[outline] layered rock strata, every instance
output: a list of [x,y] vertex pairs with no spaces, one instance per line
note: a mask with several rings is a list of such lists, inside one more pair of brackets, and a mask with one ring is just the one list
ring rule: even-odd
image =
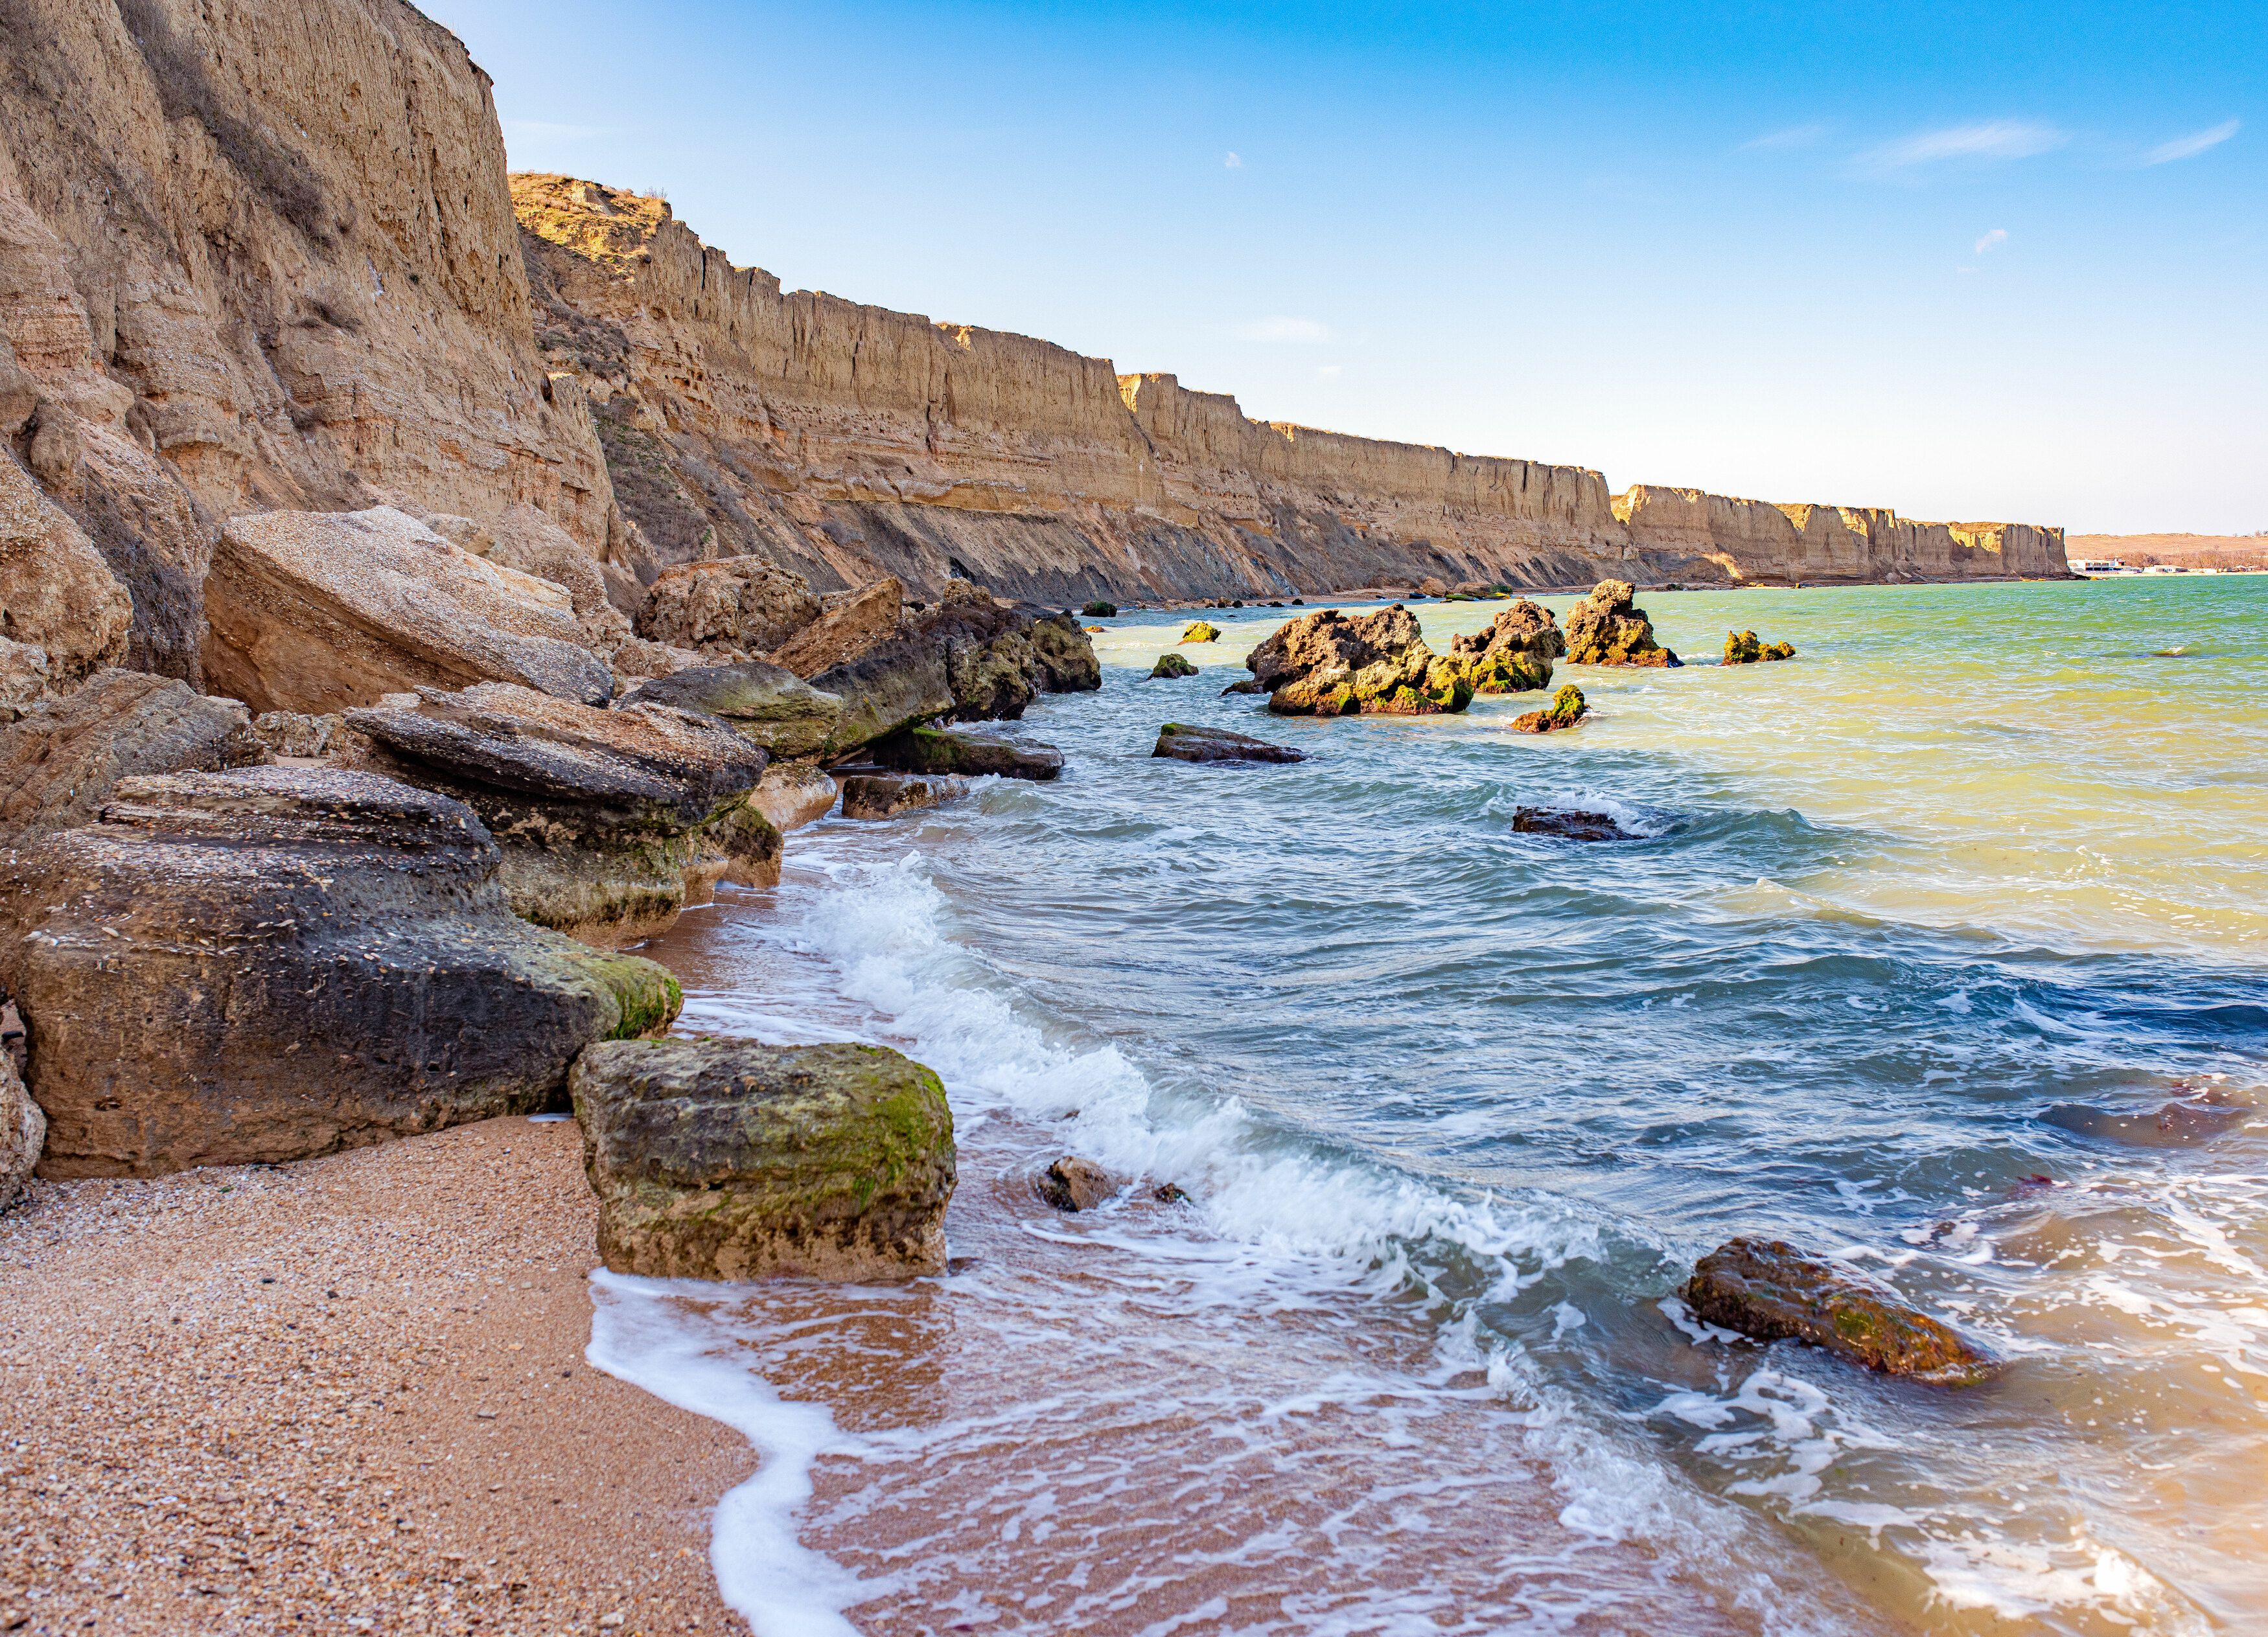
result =
[[287,1161],[468,1119],[545,1108],[562,1094],[570,1062],[591,1041],[666,1028],[679,1006],[675,981],[650,961],[602,955],[514,916],[497,881],[498,849],[476,816],[460,803],[367,774],[264,767],[122,780],[98,820],[4,856],[0,980],[18,1002],[29,1032],[29,1088],[48,1119],[43,1175],[146,1175],[198,1165]]
[[141,672],[108,670],[98,672],[71,695],[43,702],[0,729],[0,845],[20,846],[46,834],[94,822],[121,779],[192,770],[214,772],[260,763],[269,759],[245,707],[237,701],[201,696],[182,682]]

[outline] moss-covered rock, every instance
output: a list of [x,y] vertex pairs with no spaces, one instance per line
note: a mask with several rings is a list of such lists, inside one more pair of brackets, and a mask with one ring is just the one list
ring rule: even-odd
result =
[[1115,604],[1104,599],[1094,599],[1085,604],[1080,612],[1086,616],[1092,618],[1113,618],[1118,613],[1118,608]]
[[946,774],[908,775],[909,774],[854,774],[842,781],[842,811],[846,819],[880,820],[965,796],[968,786],[960,776]]
[[1785,641],[1764,645],[1751,629],[1727,633],[1722,662],[1728,665],[1776,661],[1793,658],[1795,650]]
[[1703,1321],[1762,1340],[1795,1340],[1816,1346],[1872,1369],[1937,1383],[1967,1384],[1984,1379],[1997,1367],[1994,1360],[1949,1326],[1905,1304],[1892,1292],[1781,1241],[1738,1237],[1701,1259],[1680,1294]]
[[879,1282],[944,1271],[944,1215],[957,1178],[952,1119],[942,1086],[932,1071],[887,1048],[851,1045],[772,1046],[741,1039],[704,1039],[596,1044],[577,1059],[569,1084],[584,1136],[586,1171],[600,1204],[599,1252],[611,1270],[645,1276],[732,1281],[782,1275]]
[[1185,657],[1175,653],[1169,652],[1160,656],[1151,674],[1152,679],[1172,679],[1190,677],[1198,674],[1198,667]]
[[1459,635],[1452,639],[1452,654],[1467,662],[1475,694],[1497,694],[1540,690],[1550,686],[1553,660],[1565,653],[1565,641],[1550,611],[1525,598],[1496,616],[1490,626],[1478,632]]
[[1207,643],[1218,642],[1221,635],[1220,628],[1203,620],[1189,623],[1180,641],[1184,643]]
[[1061,752],[1048,745],[1017,745],[998,738],[964,732],[915,727],[875,743],[870,749],[875,761],[882,767],[910,772],[976,776],[991,775],[1041,782],[1059,778],[1064,764]]
[[1527,713],[1516,718],[1512,725],[1518,731],[1539,734],[1572,728],[1587,715],[1587,704],[1580,690],[1572,684],[1562,686],[1554,697],[1551,706],[1545,709]]
[[1270,696],[1270,710],[1283,715],[1439,714],[1464,710],[1472,698],[1473,684],[1468,662],[1436,656],[1424,642],[1415,615],[1399,605],[1351,620],[1332,609],[1285,624],[1255,649],[1246,663]]
[[1569,612],[1565,628],[1566,657],[1572,664],[1675,668],[1683,664],[1674,652],[1656,641],[1646,611],[1634,604],[1634,588],[1627,581],[1603,580]]

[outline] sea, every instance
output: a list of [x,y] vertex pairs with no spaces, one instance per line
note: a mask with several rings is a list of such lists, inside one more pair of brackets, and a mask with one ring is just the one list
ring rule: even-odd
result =
[[[1045,698],[1005,733],[1063,751],[1059,782],[979,781],[965,800],[880,825],[829,818],[791,834],[778,888],[725,894],[648,949],[685,980],[683,1031],[889,1044],[936,1069],[953,1103],[961,1157],[946,1275],[896,1287],[677,1285],[593,1273],[593,1363],[746,1434],[757,1464],[712,1518],[718,1583],[762,1637],[862,1633],[2268,1633],[2268,576],[1645,593],[1681,670],[1559,667],[1592,709],[1577,730],[1536,738],[1509,729],[1541,696],[1480,699],[1454,716],[1288,720],[1220,690],[1291,609],[1209,611],[1219,642],[1181,644],[1187,612],[1099,620],[1100,693]],[[1783,1237],[1954,1323],[2006,1362],[1986,1384],[1951,1388],[1881,1376],[1793,1342],[1762,1346],[1699,1323],[1675,1294],[1697,1257],[1736,1234]],[[1296,766],[1202,767],[1152,757],[1167,721],[1223,725],[1308,752]],[[1062,1156],[1099,1162],[1127,1185],[1103,1209],[1059,1215],[1032,1186]],[[1626,839],[1572,841],[1515,828],[1522,807],[1609,816]],[[1414,607],[1437,650],[1504,605],[1426,601]],[[1795,644],[1786,663],[1714,664],[1731,628]],[[1194,658],[1196,679],[1150,680],[1163,651]]]

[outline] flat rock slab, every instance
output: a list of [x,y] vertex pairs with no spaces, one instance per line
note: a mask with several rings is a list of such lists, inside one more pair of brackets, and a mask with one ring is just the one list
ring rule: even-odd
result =
[[908,775],[884,774],[863,774],[848,776],[841,785],[843,817],[860,819],[887,819],[909,811],[932,806],[966,795],[967,781],[954,775]]
[[621,705],[661,705],[720,716],[776,757],[792,759],[814,756],[828,744],[843,713],[843,702],[837,695],[817,689],[785,667],[762,660],[731,665],[693,667],[639,684],[622,698]]
[[850,1045],[774,1046],[746,1040],[708,1038],[600,1044],[583,1053],[571,1076],[574,1105],[584,1133],[586,1172],[600,1202],[599,1253],[610,1270],[654,1277],[732,1280],[792,1276],[865,1281],[897,1280],[945,1271],[944,1214],[957,1179],[951,1116],[941,1084],[932,1071],[887,1048]]
[[5,855],[0,890],[11,925],[0,929],[0,979],[19,1002],[31,1041],[27,1083],[49,1119],[42,1175],[148,1175],[207,1164],[281,1162],[500,1113],[535,1112],[560,1098],[572,1058],[592,1040],[665,1029],[681,1004],[676,982],[653,962],[592,951],[514,915],[497,881],[498,849],[474,811],[450,798],[364,773],[270,767],[122,780],[98,821]]
[[1808,1255],[1785,1242],[1740,1237],[1702,1259],[1680,1294],[1703,1321],[1762,1340],[1800,1340],[1874,1370],[1940,1384],[1970,1384],[1984,1379],[1996,1369],[1998,1362],[1944,1324],[1905,1304],[1896,1295],[1826,1259]]
[[1204,764],[1288,763],[1307,760],[1307,752],[1230,730],[1204,726],[1168,723],[1161,728],[1152,756]]
[[104,669],[64,698],[41,702],[0,729],[0,844],[20,845],[46,833],[92,822],[121,778],[186,771],[216,771],[261,762],[267,756],[247,708],[238,701],[202,696],[185,683],[136,672]]
[[925,774],[990,775],[1040,782],[1059,778],[1064,763],[1061,752],[1050,745],[1018,745],[989,736],[916,726],[878,742],[869,749],[874,761],[884,767]]

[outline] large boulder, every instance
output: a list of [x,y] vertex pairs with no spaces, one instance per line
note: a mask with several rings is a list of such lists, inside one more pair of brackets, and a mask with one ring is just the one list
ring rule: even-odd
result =
[[718,878],[766,885],[777,879],[778,833],[745,801],[767,766],[767,753],[719,718],[650,703],[601,710],[509,684],[483,684],[454,694],[426,689],[416,703],[346,712],[347,725],[366,740],[357,759],[367,767],[460,799],[479,814],[502,849],[500,877],[514,909],[534,921],[604,947],[615,947],[659,933]]
[[957,1179],[951,1112],[934,1073],[887,1048],[851,1045],[784,1046],[707,1038],[593,1045],[578,1060],[570,1081],[591,1184],[600,1203],[599,1255],[610,1270],[643,1276],[731,1280],[784,1275],[875,1282],[944,1272],[944,1215]]
[[1553,660],[1565,655],[1565,641],[1549,610],[1524,598],[1497,615],[1490,626],[1480,632],[1459,635],[1452,639],[1452,654],[1467,662],[1475,694],[1497,694],[1538,690],[1550,686]]
[[1058,779],[1064,765],[1061,752],[1049,745],[1018,745],[993,737],[914,726],[873,744],[869,752],[879,766],[905,772],[979,776],[990,775],[1038,782]]
[[1565,627],[1565,656],[1572,664],[1661,667],[1675,667],[1683,664],[1673,651],[1658,644],[1646,610],[1634,605],[1634,587],[1628,582],[1605,579],[1570,610]]
[[863,655],[898,633],[906,614],[902,584],[894,576],[885,576],[859,588],[828,596],[814,616],[777,644],[768,644],[775,662],[807,679]]
[[956,799],[967,795],[967,782],[954,775],[908,775],[880,774],[848,775],[842,782],[842,810],[844,818],[880,820]]
[[600,954],[512,915],[497,879],[499,848],[464,804],[365,773],[267,767],[122,780],[97,821],[0,855],[0,899],[11,921],[0,939],[0,980],[19,1002],[30,1038],[28,1085],[49,1119],[42,1175],[148,1175],[196,1165],[286,1161],[458,1122],[553,1106],[575,1055],[593,1041],[666,1029],[680,1004],[675,981],[651,961]]
[[833,808],[839,794],[835,781],[813,762],[772,762],[747,798],[748,805],[762,814],[779,831],[795,830],[826,816]]
[[613,697],[614,674],[592,651],[566,588],[472,554],[398,510],[382,507],[353,513],[271,512],[238,517],[224,527],[206,587],[208,632],[203,660],[207,686],[247,701],[257,712],[281,710],[321,714],[374,702],[387,694],[503,680],[593,705]]
[[254,731],[250,713],[239,701],[200,695],[183,682],[134,672],[100,671],[66,697],[44,701],[0,729],[0,845],[18,845],[48,833],[92,822],[119,780],[130,776],[189,771],[216,771],[264,762],[269,755]]
[[45,494],[8,449],[0,446],[0,684],[5,684],[1,703],[20,709],[50,689],[63,692],[96,670],[122,663],[128,656],[135,612],[127,589],[114,575],[83,528]]
[[44,1112],[30,1094],[19,1075],[12,1055],[0,1052],[0,1210],[12,1204],[32,1176],[41,1156],[47,1127]]
[[1335,610],[1321,611],[1281,626],[1248,656],[1247,665],[1269,694],[1269,709],[1285,715],[1427,714],[1462,711],[1469,705],[1473,688],[1463,663],[1435,656],[1424,641],[1416,617],[1400,604],[1351,620]]
[[723,717],[775,757],[792,759],[814,756],[828,744],[842,716],[844,704],[838,696],[816,688],[781,665],[759,660],[725,666],[700,666],[640,683],[623,695],[621,705],[662,705]]
[[711,659],[735,660],[770,652],[821,617],[822,605],[801,576],[755,555],[688,563],[664,570],[652,583],[637,620],[637,635],[654,642],[698,651]]
[[1738,1237],[1700,1259],[1681,1294],[1696,1316],[1707,1323],[1761,1340],[1800,1340],[1875,1370],[1940,1383],[1971,1384],[1992,1373],[1995,1361],[1947,1325],[1905,1304],[1895,1293],[1858,1276],[1844,1266],[1802,1252],[1784,1241]]

